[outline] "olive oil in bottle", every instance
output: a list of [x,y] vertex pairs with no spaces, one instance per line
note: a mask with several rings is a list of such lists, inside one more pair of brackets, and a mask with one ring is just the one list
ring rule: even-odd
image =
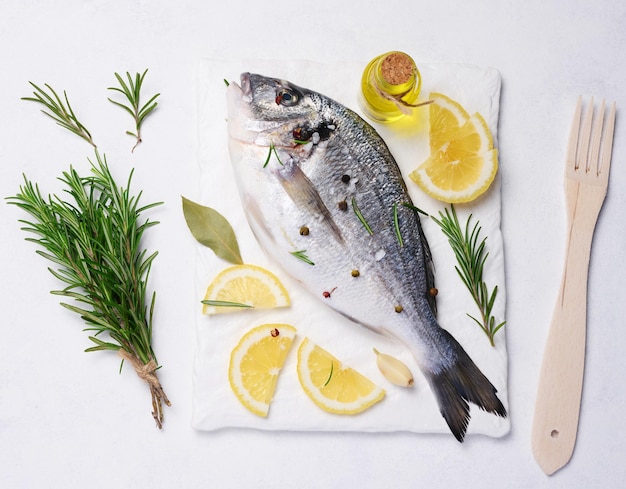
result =
[[360,105],[365,114],[374,121],[382,123],[389,123],[397,121],[404,117],[412,114],[414,108],[420,105],[417,101],[421,87],[421,76],[413,59],[407,54],[397,51],[392,51],[374,58],[366,67],[362,75]]

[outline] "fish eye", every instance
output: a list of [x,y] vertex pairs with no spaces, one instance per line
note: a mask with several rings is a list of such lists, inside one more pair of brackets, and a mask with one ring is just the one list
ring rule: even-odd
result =
[[284,89],[279,90],[276,97],[276,104],[282,105],[288,107],[292,107],[298,103],[298,94],[291,90],[283,88]]

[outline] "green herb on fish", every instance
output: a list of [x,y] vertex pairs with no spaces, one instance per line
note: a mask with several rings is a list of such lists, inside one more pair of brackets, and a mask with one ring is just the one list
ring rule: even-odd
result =
[[149,254],[141,245],[145,232],[157,223],[143,218],[143,213],[161,203],[139,205],[140,194],[132,195],[130,191],[131,171],[126,187],[118,186],[109,170],[105,159],[96,151],[96,163],[92,163],[91,175],[83,178],[72,168],[59,179],[66,187],[64,195],[71,196],[71,202],[54,195],[45,198],[40,192],[38,186],[26,178],[17,195],[8,198],[10,204],[14,204],[31,216],[31,220],[19,220],[24,225],[23,230],[35,236],[25,239],[42,247],[36,252],[54,264],[49,270],[65,287],[51,293],[74,300],[76,304],[60,303],[64,307],[80,316],[87,326],[84,330],[93,333],[88,339],[95,345],[84,351],[117,351],[119,356],[131,364],[139,377],[149,385],[152,398],[153,417],[158,427],[162,427],[163,418],[162,403],[170,405],[157,376],[158,365],[152,346],[153,316],[156,294],[146,303],[148,275],[157,252]]
[[202,300],[201,303],[209,306],[220,307],[227,307],[250,308],[254,308],[254,306],[252,305],[236,302],[229,301],[207,300]]
[[108,90],[116,91],[124,95],[128,101],[130,105],[126,105],[109,98],[108,100],[128,112],[134,120],[135,126],[135,132],[129,131],[125,133],[135,138],[135,145],[132,147],[131,152],[142,142],[141,131],[141,127],[144,120],[148,115],[154,111],[158,104],[155,100],[160,94],[153,95],[144,105],[140,107],[140,94],[144,79],[148,71],[147,68],[142,74],[136,73],[134,79],[127,71],[126,75],[128,83],[116,72],[115,76],[121,87],[109,87]]
[[226,87],[227,87],[231,84],[230,83],[227,79],[223,79],[224,82]]
[[402,205],[412,210],[425,216],[430,216],[426,212],[412,204],[407,202],[403,202]]
[[315,265],[315,264],[306,254],[306,250],[300,250],[296,251],[290,252],[293,256],[306,263],[310,265]]
[[269,149],[266,160],[265,161],[263,167],[264,169],[269,164],[271,157],[273,153],[281,166],[284,166],[281,160],[273,143],[270,143]]
[[362,214],[356,202],[356,199],[353,197],[351,202],[354,213],[370,235],[373,235],[374,233]]
[[219,257],[229,262],[237,265],[243,263],[235,233],[229,222],[218,212],[212,208],[203,206],[192,201],[182,197],[183,214],[189,229],[196,240],[205,246],[209,247]]
[[96,146],[90,133],[84,125],[79,121],[70,104],[66,91],[63,92],[64,102],[49,84],[44,84],[50,93],[49,94],[44,90],[32,82],[28,82],[35,89],[33,93],[34,97],[23,97],[21,100],[32,101],[43,105],[47,110],[42,109],[43,113],[51,118],[60,126],[79,136],[90,144],[95,148]]
[[471,319],[475,321],[487,336],[492,346],[495,346],[494,339],[495,334],[505,325],[506,321],[496,324],[496,320],[492,313],[498,290],[496,285],[490,294],[488,288],[482,277],[485,263],[489,254],[485,252],[486,237],[479,242],[479,235],[481,231],[478,220],[470,230],[471,213],[467,220],[463,231],[461,227],[453,204],[451,204],[451,210],[445,209],[445,215],[439,211],[440,219],[432,218],[441,228],[448,240],[456,257],[458,264],[455,268],[463,282],[469,291],[480,311],[481,321],[467,313]]
[[404,245],[400,229],[398,217],[398,213],[397,204],[393,203],[393,216],[394,228],[396,235],[396,236],[401,247],[405,246]]

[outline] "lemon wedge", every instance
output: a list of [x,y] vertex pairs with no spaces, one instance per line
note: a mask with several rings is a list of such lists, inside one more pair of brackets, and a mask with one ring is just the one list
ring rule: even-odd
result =
[[439,151],[432,155],[416,170],[410,174],[410,178],[418,184],[428,195],[439,200],[450,203],[462,203],[472,201],[487,190],[495,177],[498,165],[496,148],[482,154],[465,156],[460,159],[451,161],[445,151]]
[[231,353],[228,375],[231,388],[240,402],[253,413],[266,418],[275,391],[279,375],[296,334],[296,330],[293,326],[286,324],[265,324],[254,328],[244,335]]
[[493,138],[486,122],[479,112],[471,115],[457,102],[441,94],[431,94],[429,98],[435,101],[430,106],[430,144],[431,154],[418,168],[408,175],[424,191],[433,198],[449,203],[460,203],[472,201],[486,191],[494,180],[498,167],[498,152],[493,147]]
[[385,395],[385,391],[357,371],[345,365],[329,353],[305,337],[298,350],[297,372],[300,384],[307,395],[316,405],[327,412],[339,414],[356,414],[362,412],[381,400]]
[[273,308],[288,307],[290,303],[289,295],[280,280],[272,273],[266,269],[255,265],[243,264],[245,265],[237,265],[227,268],[218,274],[208,286],[203,302],[202,314],[216,314],[233,312],[248,308]]
[[466,110],[457,102],[446,96],[440,93],[432,92],[427,99],[434,101],[429,107],[429,120],[430,128],[429,135],[431,152],[437,151],[442,146],[451,139],[453,135],[470,117]]

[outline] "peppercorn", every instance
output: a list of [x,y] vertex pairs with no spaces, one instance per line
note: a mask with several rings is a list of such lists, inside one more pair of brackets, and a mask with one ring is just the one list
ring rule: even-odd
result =
[[324,291],[322,294],[324,298],[330,298],[332,293],[336,290],[337,287],[335,287],[329,291]]
[[360,273],[358,269],[355,269],[351,271],[352,278],[353,277],[359,277],[360,275]]
[[339,210],[344,211],[346,211],[348,207],[347,203],[345,200],[341,200],[343,201],[338,202],[338,206]]
[[396,313],[401,313],[403,311],[403,307],[400,305],[396,305],[394,309]]
[[302,226],[299,231],[299,234],[303,236],[308,236],[309,234],[309,228],[306,226]]

